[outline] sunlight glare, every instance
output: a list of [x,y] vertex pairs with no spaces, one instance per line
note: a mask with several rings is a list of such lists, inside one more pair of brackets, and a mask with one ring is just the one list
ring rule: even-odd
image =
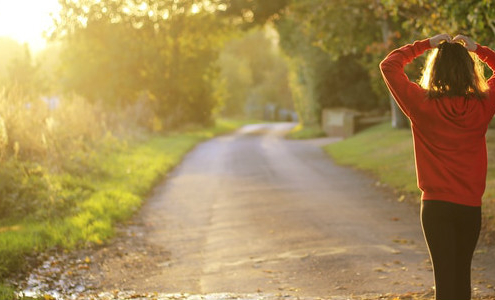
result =
[[41,50],[46,46],[46,42],[43,36],[44,32],[49,32],[53,27],[53,23],[51,14],[56,15],[60,9],[59,4],[57,0],[0,0],[0,36],[9,37],[21,43],[28,43],[34,52]]
[[194,14],[199,13],[200,9],[200,8],[197,4],[193,4],[191,10],[192,13]]

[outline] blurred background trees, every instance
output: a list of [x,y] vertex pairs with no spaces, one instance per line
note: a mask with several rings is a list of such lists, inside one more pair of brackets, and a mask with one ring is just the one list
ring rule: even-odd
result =
[[[277,111],[296,111],[300,121],[307,124],[318,124],[322,108],[345,107],[362,111],[395,112],[377,66],[386,54],[395,47],[442,32],[468,34],[480,43],[490,45],[495,33],[495,6],[485,0],[456,1],[452,0],[419,1],[377,0],[269,0],[69,0],[60,2],[62,9],[56,19],[56,29],[51,38],[55,42],[41,53],[32,54],[26,47],[8,39],[0,39],[0,57],[8,63],[0,65],[0,83],[4,86],[16,85],[25,95],[50,97],[75,94],[114,113],[133,109],[145,112],[141,124],[157,132],[193,123],[207,125],[219,115],[273,118]],[[408,72],[412,80],[419,76],[420,59]]]
[[209,124],[212,120],[212,114],[221,101],[216,91],[219,68],[215,65],[222,43],[230,31],[224,20],[215,17],[210,10],[215,10],[215,5],[196,1],[63,1],[61,14],[62,18],[57,27],[56,37],[65,41],[64,49],[61,56],[63,85],[64,91],[73,91],[93,101],[100,101],[111,107],[124,107],[141,99],[151,106],[156,118],[168,128],[190,123]]
[[238,116],[246,115],[253,118],[263,116],[266,108],[271,106],[289,109],[293,108],[288,80],[288,68],[286,59],[281,53],[277,43],[278,39],[276,31],[271,27],[266,26],[264,30],[254,28],[246,33],[240,33],[238,37],[227,42],[220,55],[219,64],[221,71],[221,79],[225,84],[226,92],[222,111],[225,115]]
[[[250,1],[230,0],[227,12],[241,16],[243,20],[250,19],[249,25],[269,20],[274,23],[281,37],[281,45],[284,51],[290,57],[291,73],[291,89],[294,99],[294,103],[303,122],[310,123],[316,122],[323,107],[343,106],[366,111],[372,109],[390,111],[390,98],[379,73],[378,64],[390,50],[401,45],[432,36],[440,32],[446,32],[453,35],[459,33],[470,35],[481,44],[492,46],[495,34],[495,7],[490,1],[482,0],[461,1],[447,0],[424,1],[412,0],[405,1],[391,0],[340,0],[330,1],[320,0],[274,1],[269,4],[262,1]],[[413,80],[419,76],[418,68],[421,64],[420,59],[408,74]],[[407,124],[402,120],[395,125],[401,127]]]

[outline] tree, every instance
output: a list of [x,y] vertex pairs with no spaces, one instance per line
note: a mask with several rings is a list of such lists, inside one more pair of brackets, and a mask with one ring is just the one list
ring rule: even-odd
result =
[[264,0],[219,0],[226,8],[222,14],[231,17],[241,18],[243,27],[248,28],[254,25],[264,25],[267,21],[279,18],[285,8],[287,7],[291,0],[272,0],[268,1]]
[[26,96],[26,99],[32,100],[46,92],[48,88],[47,82],[40,72],[40,66],[33,61],[28,45],[26,43],[21,55],[14,58],[7,65],[7,79],[6,83],[8,88],[15,88]]
[[[395,36],[393,29],[396,25],[388,20],[386,11],[380,1],[358,0],[349,1],[341,0],[334,1],[312,0],[294,1],[289,9],[294,17],[301,25],[305,33],[310,39],[310,43],[320,48],[337,60],[347,57],[351,57],[356,61],[368,72],[369,76],[361,78],[370,82],[363,84],[356,82],[355,87],[366,88],[370,85],[373,89],[372,94],[377,96],[363,98],[363,101],[377,99],[376,108],[382,108],[389,103],[393,113],[393,124],[397,127],[405,127],[408,123],[384,87],[377,67],[378,63],[385,55],[390,48],[391,41]],[[359,107],[369,107],[372,105],[362,105]]]
[[168,127],[191,122],[205,124],[210,123],[213,111],[220,101],[215,90],[218,74],[218,69],[215,64],[224,39],[228,31],[224,21],[215,17],[211,10],[215,10],[215,2],[187,0],[182,1],[168,0],[157,1],[147,0],[136,1],[115,0],[111,1],[85,0],[83,1],[61,1],[62,11],[55,36],[65,41],[66,46],[62,56],[64,85],[67,90],[76,92],[94,101],[101,101],[112,107],[117,107],[131,103],[137,99],[139,94],[147,94],[156,113]]
[[303,123],[311,124],[319,121],[322,109],[333,107],[345,107],[357,109],[361,111],[378,108],[383,108],[383,104],[378,100],[371,87],[370,80],[367,70],[362,63],[364,59],[362,53],[354,53],[348,50],[345,54],[338,52],[345,50],[332,49],[336,52],[331,52],[317,43],[319,32],[303,21],[301,21],[305,12],[292,10],[305,8],[300,1],[294,7],[290,6],[282,18],[276,22],[280,36],[281,46],[293,62],[292,67],[293,76],[291,81],[294,94],[295,104],[302,116]]
[[14,40],[10,38],[4,37],[0,37],[0,60],[7,63],[0,64],[0,84],[5,84],[7,80],[8,74],[8,62],[9,62],[16,58],[19,58],[19,54],[24,55],[25,53],[25,48],[20,44]]
[[67,42],[61,54],[63,84],[66,91],[73,91],[92,101],[100,101],[115,107],[129,103],[136,99],[142,85],[142,80],[139,75],[142,69],[138,46],[134,43],[138,43],[138,33],[136,29],[127,27],[123,24],[114,24],[108,23],[103,20],[96,20],[88,23],[86,27],[76,30]]
[[239,38],[231,40],[226,44],[225,48],[220,57],[221,78],[226,82],[228,96],[225,100],[225,106],[224,113],[229,114],[240,114],[246,111],[246,104],[253,110],[252,117],[261,117],[261,111],[268,104],[274,105],[280,108],[293,109],[289,85],[288,84],[288,68],[286,60],[282,57],[276,40],[277,36],[276,32],[270,26],[263,29],[254,29],[245,33]]
[[495,8],[490,1],[479,0],[459,1],[451,0],[417,1],[381,0],[382,5],[391,17],[400,23],[406,36],[413,37],[428,37],[442,32],[446,32],[453,35],[459,33],[467,34],[475,38],[479,42],[483,44],[492,45],[495,34]]

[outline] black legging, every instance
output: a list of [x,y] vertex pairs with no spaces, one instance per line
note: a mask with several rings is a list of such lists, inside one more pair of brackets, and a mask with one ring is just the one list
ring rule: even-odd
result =
[[478,238],[481,226],[481,207],[471,207],[443,201],[431,200],[424,200],[421,209],[421,221],[424,234],[429,250],[433,266],[435,282],[435,296],[437,300],[469,300],[471,296],[471,262]]

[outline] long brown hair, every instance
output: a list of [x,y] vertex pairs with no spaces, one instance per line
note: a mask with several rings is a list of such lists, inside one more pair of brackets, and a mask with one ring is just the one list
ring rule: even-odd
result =
[[476,55],[471,54],[461,43],[454,43],[444,42],[439,45],[437,49],[434,49],[428,58],[424,72],[420,81],[420,85],[428,91],[429,98],[438,99],[445,96],[450,97],[454,97],[459,96],[467,98],[474,98],[481,99],[485,98],[488,87],[484,78],[482,65]]

